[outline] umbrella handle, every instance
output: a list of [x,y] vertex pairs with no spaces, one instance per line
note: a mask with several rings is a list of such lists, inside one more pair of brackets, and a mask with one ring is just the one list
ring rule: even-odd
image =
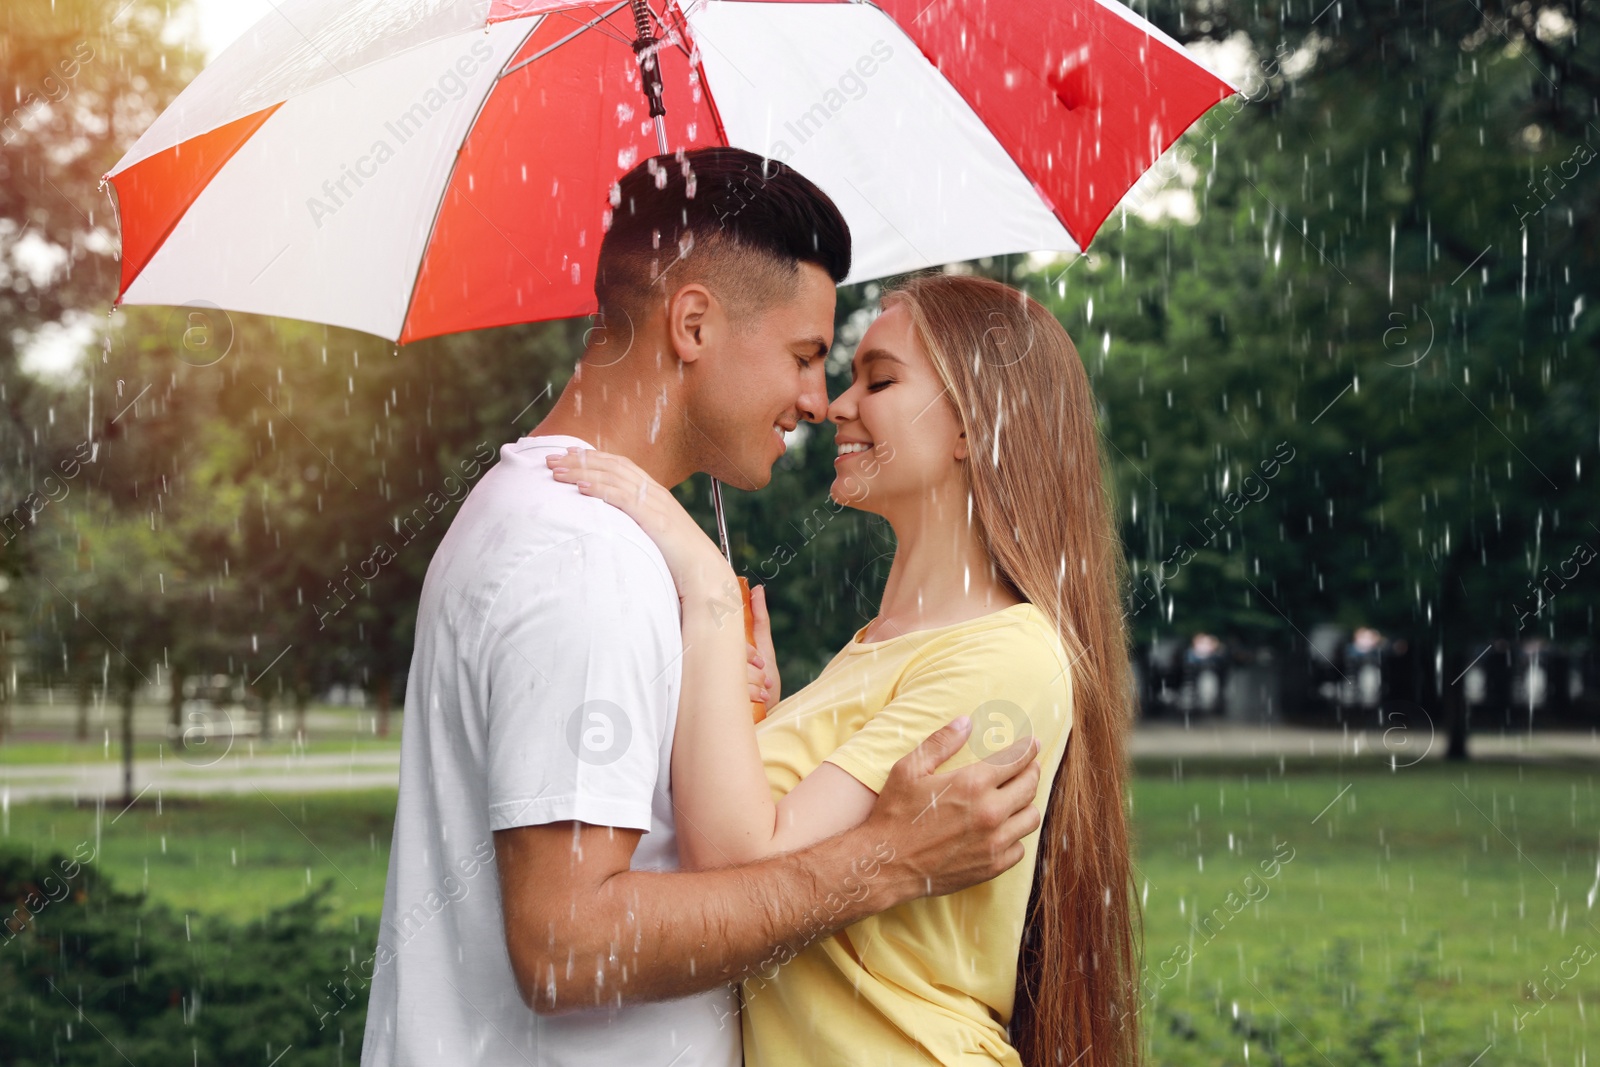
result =
[[[742,575],[737,577],[740,588],[743,605],[743,613],[745,636],[748,644],[755,645],[755,631],[750,587],[747,579]],[[751,700],[751,706],[752,716],[755,722],[759,723],[765,718],[767,711],[765,704],[756,700]]]
[[[722,499],[720,482],[712,477],[712,496],[721,550],[731,564],[731,554]],[[745,636],[747,643],[754,645],[755,641],[755,630],[750,588],[748,580],[740,574],[737,578],[741,594]],[[762,702],[753,700],[751,704],[753,720],[759,723],[765,718],[767,708]]]

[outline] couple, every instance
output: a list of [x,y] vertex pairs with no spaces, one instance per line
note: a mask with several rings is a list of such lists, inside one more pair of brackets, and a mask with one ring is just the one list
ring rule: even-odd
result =
[[[1086,373],[1066,333],[1046,310],[1017,290],[981,278],[925,274],[892,291],[855,352],[850,388],[829,404],[823,363],[832,344],[836,286],[850,271],[850,232],[831,199],[790,167],[734,148],[707,148],[645,160],[613,187],[595,286],[602,321],[549,417],[512,445],[466,498],[426,572],[408,685],[399,795],[362,1064],[670,1065],[1133,1064],[1139,1059],[1134,921],[1123,783],[1129,668],[1118,598],[1121,564]],[[735,572],[667,489],[699,470],[747,491],[762,488],[799,418],[836,427],[834,499],[887,518],[899,544],[880,609],[808,687],[781,700],[763,588],[752,592],[758,644],[747,646]]]

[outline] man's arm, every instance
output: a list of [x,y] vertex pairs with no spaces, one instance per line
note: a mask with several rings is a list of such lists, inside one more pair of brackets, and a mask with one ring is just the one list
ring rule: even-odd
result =
[[949,893],[992,878],[1018,862],[1025,853],[1021,840],[1041,825],[1034,799],[1041,774],[1032,737],[994,757],[950,774],[931,773],[965,742],[971,723],[960,720],[937,731],[897,764],[865,823],[805,848],[739,867],[677,872],[631,871],[628,865],[641,832],[569,822],[499,830],[495,838],[508,950],[523,1000],[540,1014],[679,997],[730,983],[790,959],[806,945],[870,915],[915,898]]

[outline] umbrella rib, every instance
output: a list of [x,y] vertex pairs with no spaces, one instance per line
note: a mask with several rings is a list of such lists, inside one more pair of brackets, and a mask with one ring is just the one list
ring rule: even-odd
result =
[[605,22],[613,15],[627,5],[625,2],[619,2],[601,15],[522,61],[502,71],[499,77],[504,78],[543,57],[591,29]]
[[[635,39],[627,33],[615,31],[609,24],[610,18],[617,13],[618,8],[614,7],[586,25],[584,28],[596,27],[598,32],[612,40],[630,47]],[[563,10],[551,13],[552,15],[573,23],[577,21],[570,11]]]
[[[695,59],[698,52],[698,41],[694,41],[695,47],[686,53],[692,69],[698,74],[703,91],[706,107],[716,133],[717,143],[727,145],[731,144],[716,102],[716,94],[712,90],[704,71],[703,63]],[[678,42],[678,47],[683,48],[685,43],[694,39],[681,4],[666,7],[666,15],[671,18],[671,40]],[[748,82],[747,78],[730,61],[729,66]]]
[[[663,10],[663,14],[658,20],[668,33],[662,42],[675,45],[684,56],[692,61],[694,53],[687,45],[687,19],[681,3],[675,5],[668,3]],[[691,9],[699,5],[704,0],[690,0]],[[671,18],[675,10],[678,18]]]

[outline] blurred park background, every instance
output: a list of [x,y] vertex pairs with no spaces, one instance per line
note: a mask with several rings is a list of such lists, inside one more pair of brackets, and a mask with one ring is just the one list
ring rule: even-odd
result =
[[[1600,10],[1574,1],[1150,0],[1134,8],[1245,87],[1190,130],[1074,261],[1018,256],[957,265],[1026,288],[1068,327],[1096,388],[1130,564],[1127,618],[1139,673],[1133,809],[1145,924],[1146,1030],[1155,1064],[1574,1064],[1600,1049],[1600,680],[1595,613],[1600,596],[1600,333],[1595,308],[1600,270]],[[387,858],[415,604],[431,554],[465,494],[507,443],[536,425],[567,379],[588,322],[554,322],[395,345],[352,331],[197,308],[116,310],[117,221],[99,177],[206,61],[203,22],[185,0],[9,0],[0,17],[0,498],[0,1063],[357,1063]],[[726,494],[736,566],[767,589],[786,692],[798,690],[874,612],[894,547],[887,524],[830,502],[832,430],[801,424],[765,492]],[[880,289],[841,288],[830,374],[837,393]],[[709,482],[700,474],[676,490],[710,530]]]

